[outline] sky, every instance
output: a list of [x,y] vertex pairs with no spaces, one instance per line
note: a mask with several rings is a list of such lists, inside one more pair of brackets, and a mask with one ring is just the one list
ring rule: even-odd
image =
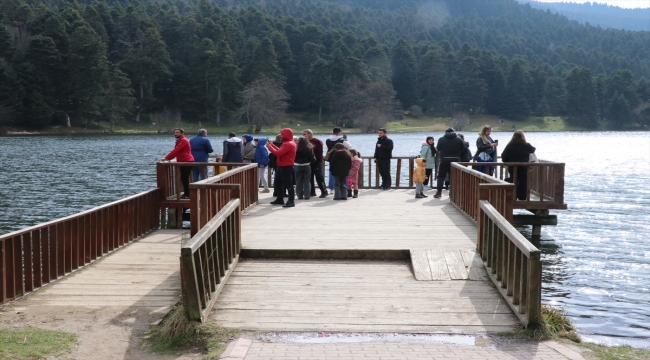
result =
[[548,3],[555,2],[568,2],[581,3],[590,2],[605,3],[623,8],[650,8],[650,0],[537,0],[535,1]]

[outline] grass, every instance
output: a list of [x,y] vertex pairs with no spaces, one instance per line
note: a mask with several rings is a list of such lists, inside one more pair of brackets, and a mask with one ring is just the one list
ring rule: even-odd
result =
[[204,353],[203,360],[214,359],[218,359],[228,343],[239,336],[239,330],[219,327],[215,325],[188,321],[183,306],[179,303],[164,317],[158,325],[153,325],[144,335],[145,344],[148,345],[150,350],[155,353],[166,354],[175,354],[186,350],[198,348]]
[[501,333],[498,335],[514,338],[520,340],[540,341],[554,339],[567,339],[577,343],[581,341],[574,328],[563,309],[559,309],[548,305],[542,305],[542,312],[540,318],[540,322],[537,327],[523,328],[523,326],[518,327],[514,332],[509,332]]
[[48,357],[56,357],[64,355],[70,352],[77,339],[75,334],[60,331],[46,330],[35,328],[28,328],[10,329],[0,329],[0,359],[26,360],[27,359],[42,359]]
[[650,359],[650,350],[646,349],[640,349],[625,345],[626,346],[616,346],[608,347],[608,346],[590,343],[582,343],[577,345],[587,350],[581,354],[587,359],[610,360],[646,360]]

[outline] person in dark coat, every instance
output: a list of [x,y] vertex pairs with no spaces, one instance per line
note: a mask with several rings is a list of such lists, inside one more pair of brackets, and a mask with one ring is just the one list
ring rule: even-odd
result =
[[303,199],[307,200],[310,199],[311,189],[310,179],[311,177],[311,164],[316,161],[313,151],[312,145],[306,137],[300,137],[298,140],[295,161],[294,166],[296,189],[296,194],[298,199]]
[[[530,156],[537,149],[526,141],[523,131],[517,129],[514,133],[512,138],[503,151],[502,156],[502,161],[505,163],[510,162],[521,163],[519,162],[528,163]],[[528,166],[517,166],[516,175],[516,194],[518,200],[527,200],[527,176]],[[509,166],[508,168],[511,178],[505,180],[512,183],[514,175],[514,166]]]
[[[213,149],[210,141],[207,137],[207,130],[203,129],[199,129],[198,135],[189,140],[191,147],[191,151],[195,162],[209,162],[209,153],[213,153]],[[194,166],[192,170],[193,180],[195,182],[204,179],[203,174],[203,169],[208,168],[205,166]],[[206,175],[207,177],[207,170]]]
[[330,154],[328,159],[330,163],[330,170],[334,178],[335,183],[334,186],[334,196],[333,200],[347,200],[347,177],[352,166],[352,159],[348,151],[342,143],[337,143]]
[[242,141],[238,138],[237,138],[235,132],[228,133],[228,139],[223,142],[223,151],[222,162],[231,163],[243,163],[242,148]]
[[458,133],[457,136],[461,138],[463,141],[466,147],[466,149],[461,156],[461,162],[470,162],[472,159],[472,154],[470,148],[469,150],[470,145],[469,142],[465,141],[464,136],[463,134]]
[[[327,140],[326,138],[325,144],[327,148],[327,153],[330,153],[333,149],[336,143],[341,143],[348,149],[352,148],[351,144],[347,141],[347,137],[343,137],[341,128],[337,127],[333,127],[332,134]],[[329,178],[328,185],[331,190],[334,190],[334,178],[330,170],[329,174]]]
[[381,183],[380,188],[384,190],[389,190],[392,184],[390,169],[390,163],[392,156],[392,151],[394,147],[393,141],[387,137],[386,129],[380,128],[378,131],[378,138],[374,154],[375,161],[378,165],[379,171],[381,178]]
[[310,181],[311,185],[311,191],[310,196],[316,196],[314,180],[321,192],[320,198],[325,198],[328,194],[322,172],[323,160],[323,142],[319,139],[313,136],[313,130],[307,129],[303,131],[303,136],[308,139],[312,146],[315,157],[315,162],[311,164],[311,176]]
[[452,162],[458,162],[466,148],[464,141],[456,135],[453,128],[451,126],[445,130],[445,135],[439,139],[436,148],[438,150],[440,159],[437,181],[437,191],[433,198],[440,198],[445,178],[450,171]]

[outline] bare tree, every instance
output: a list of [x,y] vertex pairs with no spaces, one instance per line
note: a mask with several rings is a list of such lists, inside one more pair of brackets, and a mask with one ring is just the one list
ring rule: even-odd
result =
[[451,126],[457,131],[461,131],[467,126],[471,124],[470,119],[468,114],[464,112],[456,112],[453,116],[451,122],[450,126]]
[[363,132],[372,132],[381,127],[389,121],[398,118],[399,108],[399,103],[395,98],[395,92],[390,84],[384,81],[372,82],[367,83],[357,78],[354,78],[343,81],[341,89],[337,95],[332,107],[332,111],[336,121],[336,126],[340,122],[352,127],[357,127]]
[[255,132],[259,133],[264,125],[268,125],[275,124],[284,113],[288,107],[287,101],[291,97],[282,87],[277,80],[261,75],[244,89],[241,96],[243,104],[235,113],[233,118],[246,120],[249,134],[253,131],[253,126],[255,126]]
[[172,111],[165,107],[162,112],[152,113],[150,116],[151,121],[153,126],[156,128],[158,133],[169,133],[173,131],[173,129],[180,127],[182,123],[181,114],[179,111]]

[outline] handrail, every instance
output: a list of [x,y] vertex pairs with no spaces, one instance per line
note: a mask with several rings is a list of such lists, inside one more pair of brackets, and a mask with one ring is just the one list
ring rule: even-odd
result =
[[181,283],[183,304],[189,320],[202,322],[208,316],[228,278],[237,264],[241,250],[241,224],[240,199],[233,198],[181,248]]
[[178,168],[182,166],[196,166],[201,167],[202,178],[207,178],[207,167],[213,167],[214,169],[213,173],[217,174],[217,169],[222,166],[227,168],[227,170],[243,166],[250,165],[246,163],[232,163],[210,162],[187,162],[165,161],[160,161],[156,163],[157,171],[157,185],[161,190],[161,201],[165,201],[171,198],[176,200],[180,200],[182,189],[182,184]]
[[35,290],[71,272],[88,264],[122,246],[158,228],[159,224],[159,189],[154,189],[71,215],[16,231],[0,236],[0,304],[5,303]]
[[524,237],[492,206],[488,200],[482,199],[479,202],[479,217],[478,226],[479,230],[477,246],[491,279],[506,301],[525,327],[538,325],[541,312],[541,269],[540,251]]
[[452,163],[451,170],[450,181],[451,185],[449,194],[451,203],[474,222],[477,223],[479,215],[478,206],[478,201],[481,195],[481,191],[487,192],[486,197],[498,210],[504,217],[510,221],[512,220],[513,205],[515,185],[480,172],[465,166],[466,163]]

